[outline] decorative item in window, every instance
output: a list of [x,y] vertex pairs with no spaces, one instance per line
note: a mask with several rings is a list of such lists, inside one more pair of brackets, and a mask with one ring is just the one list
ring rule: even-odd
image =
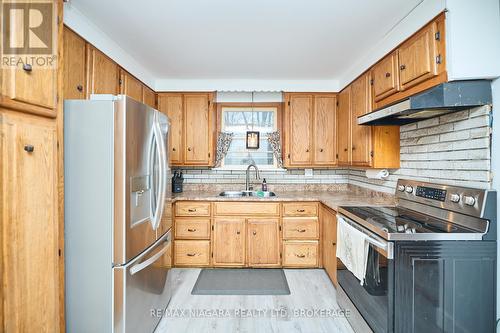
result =
[[221,132],[220,132],[217,139],[216,152],[216,156],[215,167],[220,167],[222,162],[228,151],[233,138],[233,133]]
[[260,132],[256,131],[247,131],[246,134],[246,148],[249,149],[259,149],[260,136]]
[[281,146],[280,135],[279,131],[277,131],[273,132],[267,133],[267,138],[270,145],[272,149],[277,162],[277,167],[282,168],[283,167],[283,163],[281,150]]

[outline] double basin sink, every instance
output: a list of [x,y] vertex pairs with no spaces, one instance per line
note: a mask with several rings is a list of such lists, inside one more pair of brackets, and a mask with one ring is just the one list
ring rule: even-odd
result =
[[219,196],[233,198],[246,197],[267,198],[274,197],[277,195],[273,192],[265,191],[224,191],[219,194]]

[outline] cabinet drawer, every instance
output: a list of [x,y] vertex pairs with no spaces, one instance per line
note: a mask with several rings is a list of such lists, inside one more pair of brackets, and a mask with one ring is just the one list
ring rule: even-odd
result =
[[210,263],[210,255],[209,257],[210,249],[210,241],[206,240],[201,241],[185,240],[176,240],[174,250],[174,265],[201,266],[208,266]]
[[285,241],[283,244],[283,266],[290,267],[318,267],[318,241]]
[[298,217],[296,218],[283,218],[283,239],[318,239],[319,237],[318,218],[305,217],[305,218]]
[[216,202],[214,205],[214,215],[236,215],[259,216],[263,215],[270,216],[279,216],[279,203],[270,203],[238,202]]
[[315,202],[298,202],[294,203],[284,203],[283,206],[283,216],[317,216],[318,214],[318,204]]
[[206,218],[176,218],[175,229],[175,239],[210,239],[210,219]]
[[210,216],[210,203],[206,202],[180,202],[176,203],[176,216]]

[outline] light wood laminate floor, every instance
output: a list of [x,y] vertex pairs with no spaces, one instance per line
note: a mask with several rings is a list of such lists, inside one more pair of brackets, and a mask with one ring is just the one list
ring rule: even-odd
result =
[[191,295],[191,291],[197,279],[200,269],[173,269],[171,273],[174,287],[174,292],[166,313],[156,329],[155,333],[210,332],[240,332],[257,333],[270,332],[337,333],[349,333],[354,332],[336,303],[336,290],[324,271],[320,269],[285,269],[285,273],[292,295],[267,296],[229,296]]

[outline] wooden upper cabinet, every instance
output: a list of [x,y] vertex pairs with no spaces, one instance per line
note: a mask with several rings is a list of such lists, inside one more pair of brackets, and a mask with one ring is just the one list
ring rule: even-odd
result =
[[351,88],[352,87],[348,86],[338,94],[338,100],[339,104],[337,110],[337,143],[338,159],[337,161],[339,165],[346,165],[350,164],[351,158],[351,116],[350,103],[351,97]]
[[244,218],[237,218],[217,218],[214,220],[213,243],[213,264],[221,266],[245,266],[245,246],[246,222]]
[[287,157],[288,165],[293,166],[308,165],[312,165],[312,155],[311,151],[312,141],[312,132],[313,95],[307,94],[303,95],[300,94],[296,95],[290,95],[287,109],[288,131],[287,135],[289,144],[287,148],[288,153]]
[[170,121],[169,146],[170,163],[173,165],[183,165],[183,122],[183,94],[160,94],[158,97],[158,109],[169,117]]
[[86,41],[74,32],[65,26],[63,31],[64,51],[64,60],[63,89],[64,99],[86,99]]
[[336,95],[317,95],[314,99],[314,128],[313,132],[314,144],[314,163],[317,165],[334,165],[336,162],[336,122],[336,104],[337,100]]
[[376,102],[391,95],[399,91],[399,74],[398,57],[397,52],[393,52],[387,56],[375,65],[373,66],[372,71],[373,98]]
[[184,96],[184,114],[185,118],[184,137],[185,146],[184,151],[184,163],[191,165],[209,165],[211,160],[211,123],[211,110],[212,108],[210,94],[188,94]]
[[142,102],[147,105],[151,106],[152,108],[156,108],[156,96],[155,92],[151,89],[145,86],[143,86],[143,91]]
[[59,236],[58,211],[57,140],[56,125],[53,120],[12,113],[0,113],[0,143],[2,172],[0,178],[4,195],[0,198],[1,202],[2,225],[0,231],[2,278],[2,303],[0,317],[0,332],[60,332],[60,313],[62,304],[59,300],[61,290],[60,275]]
[[430,78],[437,75],[437,64],[440,60],[436,58],[437,54],[436,37],[437,23],[433,22],[420,31],[405,42],[398,48],[400,77],[401,88],[404,90]]
[[362,125],[358,125],[357,120],[358,117],[370,112],[371,99],[370,98],[370,78],[368,73],[362,75],[351,84],[351,152],[351,164],[357,166],[371,166],[371,126]]
[[121,70],[120,78],[119,82],[120,86],[120,93],[129,96],[137,101],[142,102],[143,98],[143,84],[138,80],[130,74],[123,70]]
[[273,218],[269,219],[247,219],[247,257],[248,265],[253,267],[280,266],[280,248],[279,225],[279,218]]
[[91,45],[87,43],[87,98],[92,94],[111,94],[115,95],[119,93],[119,74],[120,70],[118,65],[111,59]]

